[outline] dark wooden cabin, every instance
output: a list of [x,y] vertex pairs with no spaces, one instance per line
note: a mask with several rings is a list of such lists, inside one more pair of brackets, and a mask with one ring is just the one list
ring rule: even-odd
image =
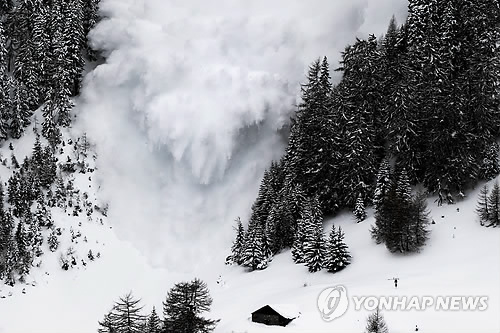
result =
[[298,317],[290,311],[286,311],[282,310],[279,306],[267,305],[257,310],[252,313],[252,322],[260,323],[268,325],[282,326],[286,326],[294,319]]

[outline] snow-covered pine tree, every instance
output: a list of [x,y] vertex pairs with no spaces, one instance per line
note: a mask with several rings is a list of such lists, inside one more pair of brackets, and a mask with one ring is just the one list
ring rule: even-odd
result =
[[12,137],[17,139],[21,137],[25,127],[30,123],[29,118],[31,117],[32,113],[29,107],[28,101],[27,90],[22,84],[19,80],[14,80],[14,93],[10,118],[10,133]]
[[329,237],[326,248],[325,262],[324,267],[330,272],[334,273],[339,271],[343,269],[350,264],[351,260],[351,256],[348,250],[348,248],[344,241],[344,234],[340,227],[337,230],[333,224]]
[[[0,277],[1,280],[4,277],[7,271],[7,262],[8,252],[12,250],[13,244],[14,225],[14,221],[11,216],[9,212],[3,212],[3,202],[2,200],[2,208],[0,220],[0,259]],[[2,199],[3,201],[3,194]]]
[[33,260],[33,255],[31,247],[32,246],[30,237],[28,227],[23,219],[18,223],[15,235],[15,239],[18,251],[18,258],[17,269],[22,279],[30,272]]
[[301,264],[305,262],[304,253],[304,247],[305,237],[306,229],[305,231],[306,226],[304,220],[303,221],[301,217],[297,222],[297,228],[294,241],[291,252],[293,261],[297,264]]
[[147,320],[147,324],[146,331],[145,333],[161,333],[162,328],[161,321],[159,317],[156,312],[155,307],[153,307],[152,311]]
[[283,194],[273,205],[269,214],[266,227],[270,233],[268,236],[270,240],[272,253],[276,253],[285,248],[293,246],[294,237],[296,226],[296,221],[295,221],[290,207],[291,200],[284,195],[289,193],[283,192]]
[[57,159],[54,155],[54,149],[50,146],[46,146],[43,150],[43,164],[40,169],[40,173],[38,177],[40,181],[40,185],[44,187],[48,187],[53,184],[56,178],[57,172]]
[[[62,68],[67,77],[65,87],[73,96],[77,95],[79,91],[81,78],[81,74],[83,70],[84,62],[82,51],[85,45],[84,24],[84,6],[82,0],[74,0],[70,3],[65,1],[62,6],[62,12],[64,19],[62,38],[61,42],[66,56]],[[70,95],[64,97],[68,99]]]
[[386,157],[381,162],[377,176],[377,180],[375,189],[373,197],[373,203],[376,211],[380,209],[383,204],[390,189],[392,176],[390,165],[388,158]]
[[360,194],[357,199],[353,213],[358,223],[363,221],[365,220],[367,215],[366,213],[365,206],[364,204],[362,195]]
[[336,205],[332,203],[334,198],[332,185],[336,182],[333,176],[336,163],[333,159],[337,155],[334,144],[336,133],[333,127],[334,123],[330,113],[332,88],[331,87],[328,62],[325,57],[322,61],[318,59],[311,64],[308,73],[307,82],[302,87],[302,102],[299,106],[295,118],[292,122],[289,144],[284,159],[285,181],[291,188],[299,184],[308,196],[319,195],[322,206],[326,213],[334,210]]
[[309,272],[316,272],[322,269],[324,264],[325,254],[325,243],[322,228],[320,229],[315,228],[315,231],[311,230],[312,234],[307,240],[304,247],[304,254],[306,266],[308,267]]
[[305,263],[304,248],[307,238],[309,230],[309,224],[312,219],[313,212],[311,206],[311,199],[305,199],[303,208],[302,206],[301,214],[297,222],[297,226],[296,231],[294,238],[294,242],[291,251],[293,260],[296,264],[300,264]]
[[7,250],[5,256],[5,261],[3,275],[5,283],[10,286],[15,286],[15,272],[18,265],[19,259],[18,251],[16,242],[12,239],[8,244]]
[[479,178],[484,180],[488,180],[492,179],[499,174],[500,170],[499,159],[500,148],[497,142],[495,141],[489,144],[485,144],[482,162],[479,171]]
[[266,255],[270,257],[279,251],[279,241],[280,241],[276,235],[276,229],[279,222],[279,210],[278,205],[276,202],[271,208],[266,221],[264,229],[265,237],[265,243]]
[[336,89],[336,96],[334,100],[334,111],[338,125],[341,129],[342,136],[340,140],[342,154],[339,167],[340,173],[336,181],[340,189],[340,200],[346,207],[354,208],[358,194],[362,194],[364,200],[368,200],[373,191],[374,179],[378,165],[376,150],[383,144],[377,141],[375,122],[380,116],[379,112],[381,103],[383,97],[380,88],[380,73],[378,69],[380,61],[380,55],[376,39],[373,35],[366,40],[357,39],[354,45],[348,46],[342,54],[341,67],[337,70],[343,72],[343,77]]
[[305,226],[304,247],[303,245],[304,260],[310,272],[316,272],[322,269],[325,255],[325,245],[322,222],[323,220],[318,196],[310,199],[311,215],[309,220],[304,220]]
[[58,248],[60,243],[58,238],[57,233],[55,230],[52,230],[47,239],[47,243],[50,251],[53,252],[55,252]]
[[367,319],[366,333],[389,333],[388,328],[383,316],[378,308],[377,308],[375,312],[370,315]]
[[270,170],[266,170],[261,181],[258,195],[255,201],[252,206],[251,211],[252,209],[250,220],[258,222],[265,229],[265,224],[267,220],[267,217],[271,209],[273,203],[276,199],[275,195],[276,195],[271,186],[271,175],[269,171]]
[[251,270],[259,270],[267,268],[269,257],[266,255],[265,232],[262,225],[254,220],[250,220],[245,237],[245,244],[242,255],[242,265],[249,268]]
[[430,230],[428,230],[429,220],[429,212],[427,209],[427,195],[423,192],[418,192],[412,200],[412,213],[411,229],[409,232],[410,237],[408,237],[408,251],[413,252],[417,251],[424,246],[429,237]]
[[3,27],[3,23],[0,19],[0,140],[6,140],[8,136],[8,124],[9,118],[11,111],[11,100],[10,96],[11,86],[11,81],[7,71],[7,65],[8,57],[6,45],[7,41]]
[[408,213],[412,211],[411,192],[411,187],[405,172],[403,168],[398,176],[393,193],[390,194],[388,201],[392,201],[384,206],[386,206],[382,215],[385,219],[385,225],[386,229],[385,236],[385,243],[387,248],[392,252],[403,252],[407,251],[408,240],[410,236],[411,215]]
[[412,197],[411,192],[411,185],[405,168],[402,168],[397,174],[397,179],[396,194],[399,198],[405,202],[410,202]]
[[26,98],[24,101],[30,110],[35,110],[40,104],[40,100],[41,74],[42,66],[37,62],[42,58],[37,53],[43,48],[39,48],[38,41],[34,39],[34,28],[35,22],[40,21],[35,19],[36,16],[45,13],[46,7],[42,0],[33,0],[31,1],[23,1],[18,4],[14,15],[12,15],[16,29],[13,40],[16,45],[14,76],[26,90]]
[[242,258],[245,242],[245,231],[241,221],[240,217],[237,217],[235,221],[236,223],[236,227],[234,228],[236,232],[236,237],[232,245],[231,249],[232,257],[232,261],[237,264],[240,265],[242,264]]
[[487,185],[484,185],[480,190],[478,198],[478,201],[476,209],[476,211],[477,215],[478,213],[480,225],[483,226],[488,223],[489,223],[490,215],[489,203],[488,196],[488,189]]
[[499,226],[500,224],[500,186],[498,182],[495,182],[492,189],[488,199],[488,203],[490,208],[489,221],[489,225],[488,223],[487,227],[492,226]]

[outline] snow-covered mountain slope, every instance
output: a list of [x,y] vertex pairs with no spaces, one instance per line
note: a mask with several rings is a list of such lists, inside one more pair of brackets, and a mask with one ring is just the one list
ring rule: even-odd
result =
[[[0,300],[1,332],[95,332],[98,321],[118,297],[132,290],[135,295],[142,298],[146,313],[154,306],[159,309],[166,293],[174,282],[198,276],[207,282],[214,300],[213,309],[210,316],[222,319],[215,332],[363,332],[368,311],[356,311],[352,303],[345,315],[331,322],[323,321],[316,306],[317,297],[324,288],[341,284],[347,287],[349,296],[385,296],[389,295],[408,296],[489,296],[488,309],[484,311],[437,311],[430,308],[425,311],[383,311],[391,332],[411,332],[417,324],[421,332],[498,332],[500,328],[498,316],[500,312],[500,230],[480,226],[474,211],[477,190],[463,201],[456,204],[439,207],[430,199],[431,218],[437,222],[431,226],[431,239],[421,253],[405,256],[390,254],[383,245],[377,245],[370,239],[369,228],[374,221],[372,216],[357,225],[349,212],[325,222],[325,230],[329,230],[331,223],[342,226],[353,257],[353,263],[345,270],[335,275],[323,272],[308,274],[306,267],[293,264],[289,251],[278,255],[267,270],[249,273],[238,267],[224,265],[223,258],[209,265],[200,265],[192,273],[174,273],[175,269],[151,267],[148,259],[130,243],[117,237],[113,229],[92,224],[84,224],[81,231],[91,239],[98,238],[102,244],[101,259],[81,270],[62,271],[56,266],[49,276],[44,276],[42,270],[36,271],[33,278],[38,282],[36,287],[26,287],[26,294],[22,294],[19,288],[14,291],[15,295]],[[301,316],[285,328],[269,327],[249,321],[251,312],[266,304],[274,303],[293,304],[299,308]],[[171,248],[172,256],[184,257],[182,249]],[[398,289],[394,288],[392,277],[400,278]],[[223,284],[216,283],[220,274]],[[203,242],[190,246],[204,246]]]
[[[329,285],[344,284],[351,295],[490,295],[489,309],[485,312],[384,312],[391,332],[411,332],[417,324],[422,332],[499,332],[500,230],[479,227],[474,212],[477,191],[468,192],[469,198],[455,205],[439,207],[430,198],[429,202],[435,222],[430,242],[419,255],[403,256],[390,255],[383,245],[377,245],[370,239],[369,231],[373,216],[359,225],[347,213],[325,223],[326,231],[332,222],[342,226],[353,257],[353,264],[339,274],[307,273],[306,268],[292,264],[289,252],[278,255],[266,271],[246,273],[241,268],[223,265],[233,237],[233,219],[239,215],[246,219],[264,169],[283,152],[284,144],[279,131],[292,111],[307,64],[322,54],[338,60],[339,51],[358,34],[383,33],[392,13],[404,15],[406,0],[355,0],[275,1],[271,7],[268,1],[239,2],[223,0],[208,9],[205,1],[193,0],[166,1],[102,0],[102,12],[108,18],[92,34],[95,44],[106,51],[107,61],[87,76],[75,113],[79,116],[73,125],[76,132],[87,132],[98,153],[97,170],[91,177],[79,177],[79,185],[101,201],[110,203],[108,218],[101,223],[84,223],[80,227],[77,220],[59,214],[57,223],[80,229],[102,256],[85,267],[64,271],[59,268],[57,253],[46,259],[41,269],[34,269],[29,281],[37,281],[36,286],[2,287],[0,302],[0,332],[88,333],[97,331],[97,324],[116,299],[131,290],[142,299],[147,313],[154,304],[159,310],[167,291],[178,281],[199,277],[207,282],[214,300],[211,316],[222,319],[215,332],[362,332],[368,312],[350,311],[332,323],[323,322],[316,308],[316,299],[320,291]],[[291,303],[300,307],[301,317],[286,328],[267,327],[249,322],[250,313],[266,303]],[[16,141],[15,150],[25,155],[32,147],[33,136]],[[389,278],[400,277],[400,286],[395,290]],[[87,243],[79,242],[82,252],[87,250]],[[224,285],[215,283],[221,274]]]

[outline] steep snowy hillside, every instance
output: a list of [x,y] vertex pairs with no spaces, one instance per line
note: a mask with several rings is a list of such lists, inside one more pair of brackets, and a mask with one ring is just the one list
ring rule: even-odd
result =
[[[487,311],[437,311],[432,308],[422,311],[383,311],[391,332],[412,332],[417,324],[420,332],[498,332],[500,328],[498,316],[500,309],[500,289],[498,281],[500,274],[500,230],[481,227],[474,212],[477,191],[473,191],[464,202],[439,207],[430,199],[431,218],[437,222],[432,225],[431,240],[421,253],[409,256],[391,255],[383,245],[376,245],[370,237],[369,229],[373,222],[373,216],[359,224],[354,222],[351,214],[347,213],[325,223],[325,230],[329,230],[332,222],[342,227],[346,234],[346,241],[352,251],[353,263],[344,271],[334,275],[324,272],[309,274],[306,267],[293,264],[289,251],[276,256],[266,271],[248,273],[237,267],[224,265],[222,261],[206,266],[201,266],[192,274],[179,274],[168,268],[155,268],[148,264],[148,259],[134,248],[133,244],[119,239],[113,230],[89,224],[82,225],[82,232],[90,239],[100,239],[103,254],[99,260],[87,266],[84,271],[78,270],[63,271],[56,268],[50,276],[44,276],[41,270],[32,277],[39,282],[36,288],[27,287],[26,295],[15,289],[16,296],[0,300],[1,325],[0,332],[96,332],[97,323],[118,297],[130,291],[142,299],[145,312],[149,312],[153,305],[160,309],[164,296],[174,282],[192,278],[194,274],[208,282],[214,301],[211,317],[222,319],[215,332],[221,333],[232,332],[362,332],[366,324],[367,310],[355,311],[352,301],[345,315],[331,322],[323,321],[316,305],[318,295],[325,288],[341,284],[347,288],[349,296],[468,296],[489,296]],[[302,315],[284,329],[252,323],[249,318],[252,312],[264,305],[278,303],[295,305]],[[183,252],[172,248],[172,255],[183,257]],[[400,278],[398,289],[394,288],[392,277]],[[216,283],[220,274],[223,284]],[[29,320],[25,320],[26,313],[30,314]]]
[[[234,237],[232,226],[237,215],[246,223],[265,169],[284,152],[290,116],[295,109],[308,64],[319,56],[327,55],[334,69],[345,44],[369,33],[383,34],[392,15],[404,19],[407,0],[300,0],[250,1],[218,0],[216,6],[201,0],[101,0],[102,21],[90,35],[95,46],[102,50],[107,60],[86,74],[80,96],[76,98],[71,127],[63,133],[65,144],[57,155],[61,163],[74,155],[75,143],[85,132],[93,145],[87,158],[89,172],[65,174],[64,185],[71,181],[79,192],[72,200],[90,203],[93,212],[73,216],[74,206],[50,209],[57,227],[61,229],[61,244],[55,253],[44,247],[43,263],[33,269],[25,284],[0,286],[0,333],[88,333],[97,331],[98,323],[117,299],[130,291],[141,300],[146,315],[154,305],[160,314],[166,293],[176,282],[199,278],[207,282],[214,301],[209,317],[221,319],[215,333],[280,332],[363,332],[369,310],[355,310],[352,301],[346,314],[330,323],[321,319],[316,300],[323,289],[343,284],[351,296],[404,296],[409,297],[488,296],[487,311],[441,311],[435,310],[383,311],[391,333],[413,332],[416,324],[423,333],[446,332],[500,332],[500,229],[480,227],[475,211],[478,189],[471,189],[464,200],[440,207],[429,197],[431,239],[419,254],[395,255],[371,239],[369,231],[374,222],[373,211],[363,223],[355,223],[351,213],[344,212],[324,223],[325,232],[334,224],[343,228],[353,258],[352,264],[340,273],[308,273],[305,266],[295,265],[288,250],[276,256],[265,271],[246,272],[241,266],[224,265]],[[251,313],[266,304],[292,304],[302,313],[285,329],[251,323]],[[4,183],[14,170],[9,155],[14,152],[19,162],[30,153],[36,138],[30,129],[21,139],[4,143],[1,150],[0,178]],[[70,269],[62,270],[61,255],[70,259]],[[75,264],[67,253],[71,246],[75,251]],[[397,290],[391,279],[399,278]]]

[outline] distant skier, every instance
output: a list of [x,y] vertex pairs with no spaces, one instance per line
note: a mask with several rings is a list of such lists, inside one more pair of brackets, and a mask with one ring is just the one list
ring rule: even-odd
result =
[[417,325],[416,324],[415,331],[419,331],[419,329]]
[[398,278],[394,278],[394,285],[396,289],[398,286]]

